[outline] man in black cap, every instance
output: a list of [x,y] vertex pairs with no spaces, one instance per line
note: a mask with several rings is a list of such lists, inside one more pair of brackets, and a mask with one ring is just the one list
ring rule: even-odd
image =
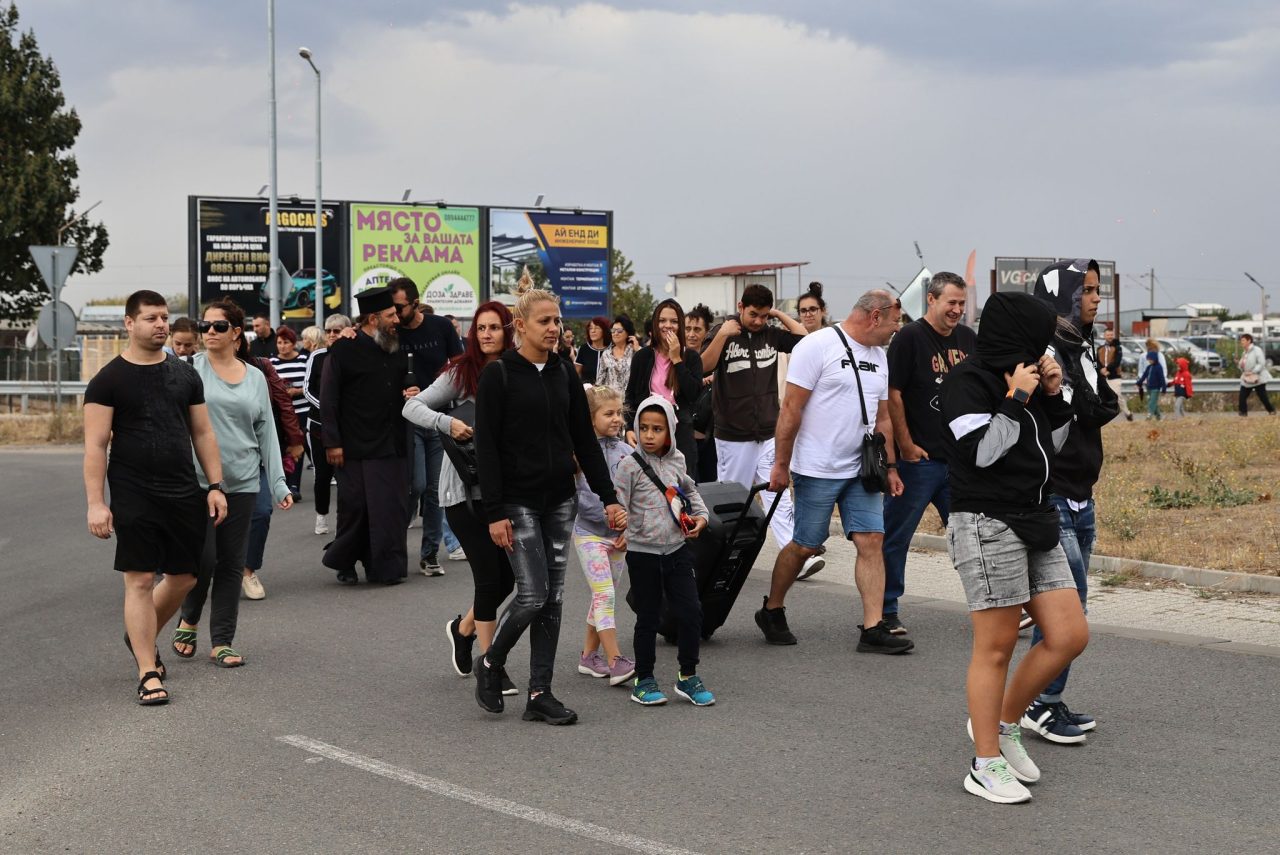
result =
[[390,288],[365,290],[356,297],[361,315],[359,328],[353,338],[341,338],[329,349],[323,371],[320,399],[326,460],[335,467],[339,496],[336,538],[327,548],[322,563],[336,571],[339,583],[356,584],[355,562],[363,562],[367,581],[394,585],[407,579],[406,528],[409,520],[404,498],[407,492],[406,427],[400,413],[405,399],[418,393],[417,385],[404,386],[408,363],[398,344],[399,319]]

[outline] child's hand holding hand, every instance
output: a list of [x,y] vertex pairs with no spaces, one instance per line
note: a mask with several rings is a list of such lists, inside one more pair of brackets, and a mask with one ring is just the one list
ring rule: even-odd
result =
[[627,547],[627,539],[625,534],[621,534],[612,541],[613,548],[620,551],[626,551]]

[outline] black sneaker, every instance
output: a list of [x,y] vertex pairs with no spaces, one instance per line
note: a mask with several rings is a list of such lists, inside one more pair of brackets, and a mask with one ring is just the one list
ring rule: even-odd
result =
[[860,636],[857,648],[858,652],[880,653],[892,655],[905,653],[913,649],[914,643],[904,637],[892,634],[883,619],[881,622],[869,628],[858,625]]
[[896,613],[884,614],[882,622],[888,631],[893,635],[898,636],[907,634],[907,630],[900,620]]
[[762,631],[768,643],[776,645],[797,645],[797,639],[789,629],[785,614],[785,606],[770,610],[767,606],[768,599],[766,595],[763,602],[762,608],[755,613],[755,621]]
[[446,623],[446,631],[449,638],[452,652],[452,663],[456,673],[461,677],[467,677],[472,673],[473,663],[472,649],[476,638],[475,634],[464,636],[458,630],[461,620],[460,615]]
[[499,681],[501,689],[501,694],[505,696],[514,696],[520,692],[503,667],[498,669]]
[[487,666],[484,660],[484,653],[475,657],[472,669],[476,679],[475,698],[480,707],[488,712],[495,713],[500,713],[504,711],[504,705],[499,678],[500,669]]
[[526,721],[542,721],[554,725],[569,725],[575,723],[578,718],[577,713],[567,708],[547,690],[529,698],[527,705],[522,717]]

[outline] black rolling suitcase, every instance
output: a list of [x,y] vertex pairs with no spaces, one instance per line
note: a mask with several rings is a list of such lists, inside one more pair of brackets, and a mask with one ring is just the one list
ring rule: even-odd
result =
[[[770,521],[782,494],[778,493],[766,514],[755,498],[768,484],[758,484],[749,489],[736,482],[698,483],[698,490],[709,510],[709,524],[698,537],[687,542],[694,553],[695,575],[702,611],[702,638],[707,639],[724,624],[767,536]],[[673,617],[665,608],[658,632],[670,643],[676,643],[677,628]]]

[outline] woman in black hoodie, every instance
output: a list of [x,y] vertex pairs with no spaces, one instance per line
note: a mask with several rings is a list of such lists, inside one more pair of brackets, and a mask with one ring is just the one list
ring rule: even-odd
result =
[[503,712],[500,676],[508,654],[525,630],[530,629],[530,684],[524,721],[540,720],[559,725],[574,723],[578,717],[551,694],[550,688],[561,619],[563,585],[576,506],[575,456],[590,486],[604,504],[607,524],[616,531],[626,528],[626,513],[617,501],[610,474],[594,432],[583,387],[571,364],[556,354],[562,322],[557,299],[551,292],[533,289],[519,295],[513,313],[519,349],[507,351],[482,371],[477,392],[475,438],[480,487],[492,541],[508,553],[516,584],[516,596],[499,618],[491,647],[474,661],[477,703],[488,712]]
[[[629,379],[624,398],[628,418],[634,417],[640,402],[653,395],[658,395],[671,403],[677,414],[675,433],[676,448],[685,456],[687,472],[694,473],[698,471],[697,441],[694,435],[693,421],[695,408],[702,389],[702,362],[697,351],[686,346],[683,309],[675,299],[665,299],[655,307],[647,330],[651,343],[637,352],[632,360]],[[628,431],[628,443],[636,447],[634,431]]]
[[[975,355],[952,370],[941,387],[941,408],[953,501],[947,533],[950,554],[965,588],[975,634],[967,682],[970,728],[977,754],[964,782],[967,791],[997,803],[1023,802],[1032,798],[1023,784],[1039,780],[1040,772],[1023,747],[1019,722],[1029,702],[1087,645],[1088,629],[1067,561],[1059,542],[1058,514],[1049,500],[1049,480],[1054,453],[1053,432],[1071,419],[1072,409],[1061,397],[1062,372],[1050,349],[1057,323],[1053,309],[1043,301],[1023,293],[999,293],[987,301],[982,314]],[[1045,639],[1025,655],[1006,688],[1008,668],[1017,639],[1019,618],[1024,607],[1042,629]]]

